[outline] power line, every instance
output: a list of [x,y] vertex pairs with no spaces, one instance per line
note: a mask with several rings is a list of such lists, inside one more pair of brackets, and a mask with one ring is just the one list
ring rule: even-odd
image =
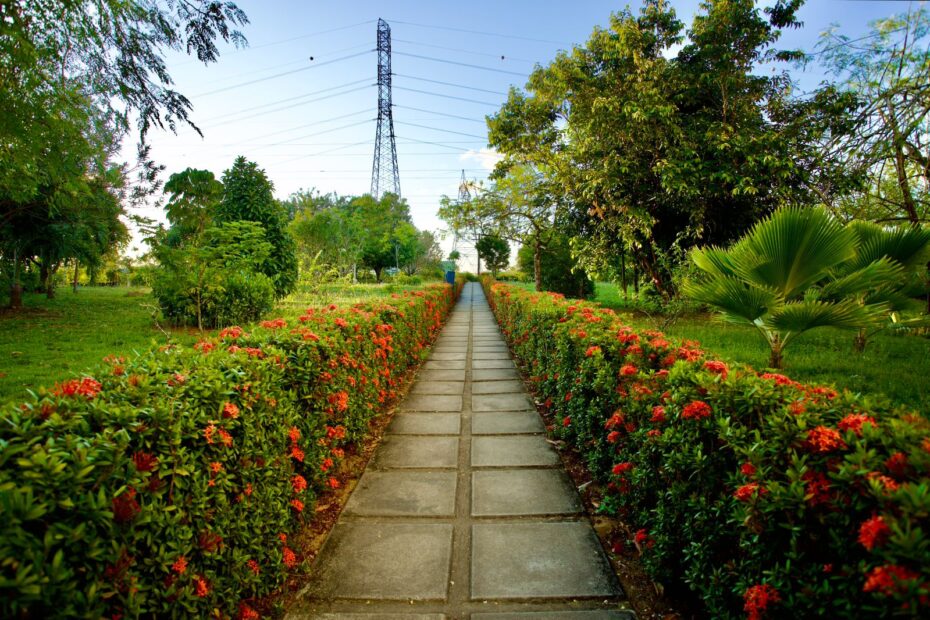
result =
[[[448,143],[441,143],[433,141],[429,141],[421,140],[410,138],[404,138],[407,140],[414,143],[430,145],[437,146],[454,150],[465,152],[473,151],[475,149],[461,148],[463,147],[452,146],[449,143],[456,143],[453,140]],[[482,140],[485,140],[485,137],[482,137]],[[473,143],[472,141],[467,143]]]
[[[270,133],[266,133],[261,136],[263,138],[278,135],[285,133],[291,133],[297,130],[321,124],[354,116],[365,113],[370,113],[373,111],[369,108],[331,118],[312,122],[299,126],[289,128]],[[287,141],[288,143],[308,136],[303,136]],[[281,142],[277,143],[273,143],[267,146],[276,146],[282,144]],[[235,144],[231,144],[227,146],[235,146]]]
[[[330,153],[353,146],[359,146],[365,144],[369,144],[368,140],[347,144],[346,145],[309,154],[303,155],[287,160],[278,163],[278,165],[289,163],[303,159]],[[368,153],[366,156],[370,156]]]
[[319,63],[301,68],[279,73],[273,75],[244,82],[196,95],[194,97],[203,97],[220,93],[246,86],[313,69],[326,65],[332,64],[371,53],[374,50],[367,50]]
[[395,89],[403,90],[438,97],[450,99],[485,105],[497,108],[499,108],[501,104],[460,97],[456,96],[442,94],[406,87],[394,86]]
[[389,20],[393,23],[408,25],[418,27],[459,32],[511,39],[528,41],[561,45],[572,45],[562,42],[507,34],[473,30],[444,26],[433,25],[411,22],[396,20]]
[[[230,51],[222,54],[223,56],[227,56],[249,51],[285,44],[291,42],[325,34],[328,34],[357,27],[375,22],[376,20],[372,19],[347,25],[318,31],[290,38],[277,40],[258,45]],[[188,64],[192,62],[199,62],[196,60],[190,60],[177,64],[181,65]]]
[[518,76],[524,78],[528,77],[528,73],[521,73],[497,68],[471,64],[428,56],[403,52],[399,52],[395,51],[394,54],[442,63],[449,64],[488,71]]
[[483,136],[450,130],[439,128],[422,125],[400,121],[395,121],[397,124],[421,128],[441,132],[477,138],[483,138],[486,136]]
[[306,97],[313,96],[341,88],[352,86],[366,82],[370,82],[370,78],[362,79],[318,90],[287,98],[274,101],[213,117],[215,119],[220,119],[280,104],[285,103]]
[[405,109],[437,115],[451,118],[484,124],[487,122],[483,119],[478,119],[456,115],[413,107],[396,104],[393,106],[397,108]]
[[848,40],[824,49],[809,54],[811,57],[819,55],[829,51],[850,45],[854,43],[888,34],[892,34],[909,28],[909,24],[908,26],[904,26],[885,32],[872,33],[856,39]]
[[496,54],[485,52],[480,52],[464,49],[424,43],[395,38],[394,41],[417,46],[433,48],[485,57],[492,57],[497,59],[529,63],[533,65],[536,61],[508,56],[504,54]]
[[402,74],[394,73],[395,77],[399,77],[449,86],[497,95],[506,96],[507,92],[489,90],[475,87],[437,80]]
[[278,112],[313,103],[356,92],[370,88],[375,84],[367,84],[367,85],[354,88],[340,92],[315,98],[281,107],[268,110],[215,124],[209,127],[211,128],[238,122],[261,116]]

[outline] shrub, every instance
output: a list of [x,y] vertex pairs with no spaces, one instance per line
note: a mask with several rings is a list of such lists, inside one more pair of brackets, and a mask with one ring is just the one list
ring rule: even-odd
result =
[[528,370],[541,398],[558,420],[553,432],[577,450],[605,489],[601,510],[621,517],[635,534],[633,539],[651,576],[669,585],[686,586],[702,600],[708,614],[714,618],[770,617],[883,617],[927,614],[930,597],[930,540],[927,527],[930,502],[930,426],[922,416],[888,408],[883,401],[794,382],[779,374],[764,374],[709,358],[693,342],[672,342],[656,331],[637,332],[625,326],[612,311],[585,302],[571,303],[557,295],[533,293],[498,283],[487,284],[489,299],[516,354]]
[[294,326],[279,318],[246,331],[234,326],[192,348],[164,347],[129,361],[112,358],[92,375],[62,383],[2,412],[0,432],[0,550],[3,591],[0,614],[5,617],[214,616],[249,616],[255,599],[274,592],[301,559],[287,538],[314,515],[313,502],[320,489],[341,484],[336,472],[345,447],[363,438],[371,418],[395,397],[405,371],[418,362],[454,301],[449,286],[435,286],[376,303],[308,310]]
[[[572,256],[568,238],[558,234],[552,234],[540,256],[540,282],[543,290],[559,293],[573,298],[587,298],[594,292],[594,283],[583,269],[577,267]],[[523,245],[518,252],[518,265],[520,270],[535,277],[533,247],[529,245]]]

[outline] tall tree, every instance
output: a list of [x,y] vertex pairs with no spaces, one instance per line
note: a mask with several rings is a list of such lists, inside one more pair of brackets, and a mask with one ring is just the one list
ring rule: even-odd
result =
[[869,34],[852,41],[833,28],[824,33],[815,54],[840,80],[839,85],[826,87],[855,97],[860,105],[846,131],[833,135],[828,146],[845,154],[847,167],[863,169],[869,176],[869,185],[852,200],[830,204],[841,213],[864,216],[880,222],[905,221],[916,223],[930,220],[930,82],[926,79],[930,68],[930,15],[922,6],[904,14],[873,22]]
[[499,271],[506,269],[510,261],[510,247],[507,241],[499,236],[491,235],[487,235],[479,240],[475,247],[479,257],[483,259],[488,268],[495,277]]
[[170,196],[166,206],[167,217],[181,238],[199,238],[212,221],[216,209],[223,197],[223,184],[215,178],[211,171],[188,168],[183,171],[171,175],[163,188]]
[[242,221],[256,222],[264,228],[266,241],[271,245],[272,250],[260,270],[272,280],[277,298],[283,297],[293,290],[297,283],[298,267],[294,240],[287,232],[287,215],[285,209],[273,196],[273,185],[264,172],[255,162],[251,162],[241,155],[234,162],[233,166],[224,172],[222,180],[224,190],[222,199],[216,208],[215,222],[220,223]]

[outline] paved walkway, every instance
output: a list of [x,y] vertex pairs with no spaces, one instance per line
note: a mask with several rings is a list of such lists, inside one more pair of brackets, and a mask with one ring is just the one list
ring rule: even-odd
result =
[[623,595],[571,482],[544,434],[545,429],[525,390],[479,284],[469,283],[435,346],[343,512],[314,566],[314,579],[302,594],[303,602],[288,618],[339,620],[533,620],[630,620],[632,613],[618,610]]

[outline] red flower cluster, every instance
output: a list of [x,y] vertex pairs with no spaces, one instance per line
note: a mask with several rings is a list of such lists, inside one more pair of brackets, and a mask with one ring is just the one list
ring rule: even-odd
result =
[[302,476],[296,473],[291,480],[293,489],[295,493],[300,493],[306,490],[308,485],[306,479]]
[[746,462],[742,464],[740,469],[742,474],[747,477],[752,477],[757,471],[756,467],[750,462]]
[[230,402],[226,402],[223,407],[223,412],[222,414],[224,418],[230,418],[234,419],[238,418],[239,414],[239,410],[238,406]]
[[716,360],[709,360],[704,363],[704,368],[713,373],[720,375],[723,380],[727,379],[729,370],[728,367],[724,362]]
[[99,394],[102,388],[102,384],[89,377],[79,379],[74,379],[56,385],[52,392],[53,395],[60,397],[82,396],[88,399],[93,399]]
[[172,565],[172,569],[175,573],[182,574],[186,571],[188,563],[184,556],[180,556]]
[[871,569],[867,576],[863,589],[866,593],[872,592],[888,596],[892,596],[897,592],[907,589],[911,582],[919,578],[919,574],[911,569],[897,565],[888,564]]
[[827,453],[846,448],[847,447],[845,443],[837,430],[820,425],[814,428],[809,431],[804,446],[809,450],[816,453]]
[[209,595],[210,589],[210,584],[204,577],[199,575],[194,579],[195,587],[195,593],[197,597],[203,598]]
[[768,491],[757,483],[748,483],[739,487],[734,493],[734,497],[739,501],[744,502],[748,502],[755,498],[760,497]]
[[596,354],[601,352],[601,348],[600,347],[596,345],[592,345],[586,350],[585,355],[587,357],[591,357],[595,355]]
[[863,522],[860,526],[858,540],[866,549],[870,551],[877,547],[884,545],[891,533],[890,527],[886,524],[882,516],[875,516]]
[[297,563],[297,559],[296,555],[293,550],[286,546],[284,546],[282,552],[282,561],[287,568],[293,568]]
[[298,499],[292,499],[290,502],[291,507],[298,513],[302,512],[304,508],[303,502]]
[[218,336],[220,339],[224,339],[229,338],[234,340],[239,338],[244,335],[244,331],[241,327],[237,326],[233,326],[221,330]]
[[631,376],[637,374],[638,370],[635,365],[631,364],[626,364],[621,367],[619,372],[621,377],[626,376]]
[[140,472],[147,472],[153,470],[156,465],[157,465],[158,461],[157,457],[149,453],[141,452],[135,452],[132,457],[136,470]]
[[702,401],[693,401],[683,408],[682,417],[686,419],[700,420],[709,417],[712,412],[710,406],[706,403]]
[[744,594],[744,611],[746,611],[748,620],[761,620],[769,606],[781,601],[780,595],[776,589],[770,585],[766,584],[760,584],[749,587]]
[[837,425],[840,431],[853,431],[857,436],[862,437],[862,426],[867,423],[877,428],[877,423],[873,417],[863,414],[853,413],[845,416]]
[[658,405],[653,407],[651,416],[650,421],[654,423],[662,423],[666,421],[665,407]]
[[283,318],[276,318],[278,319],[262,321],[261,324],[262,327],[268,329],[276,329],[283,328],[287,326],[286,320]]
[[112,511],[114,515],[114,520],[118,523],[125,523],[131,521],[136,518],[141,510],[141,506],[135,498],[137,494],[135,489],[129,488],[122,494],[112,499]]

